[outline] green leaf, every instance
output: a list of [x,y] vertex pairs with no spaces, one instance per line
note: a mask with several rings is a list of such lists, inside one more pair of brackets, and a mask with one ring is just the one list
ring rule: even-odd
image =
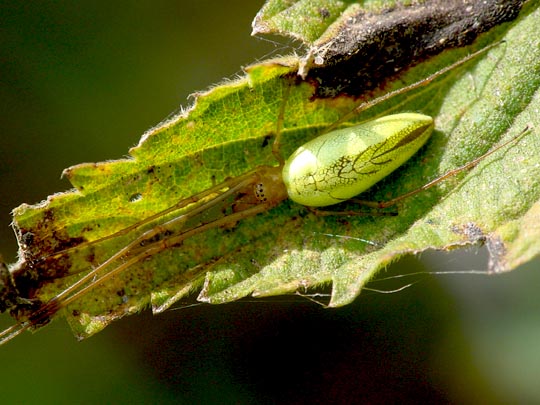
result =
[[[350,120],[358,122],[388,113],[415,111],[433,116],[437,125],[433,137],[414,159],[360,198],[381,201],[417,188],[438,175],[472,160],[499,142],[517,135],[529,124],[532,129],[518,142],[495,153],[470,171],[402,202],[397,217],[341,216],[318,216],[287,200],[268,212],[188,238],[181,246],[165,250],[135,264],[69,305],[63,312],[77,335],[83,338],[98,331],[115,319],[140,310],[151,302],[155,311],[164,310],[185,294],[200,288],[199,300],[212,303],[229,302],[248,295],[264,296],[287,293],[322,285],[332,286],[331,306],[346,305],[358,295],[366,281],[392,261],[407,253],[417,253],[430,249],[450,249],[467,244],[485,242],[491,250],[493,271],[508,271],[539,254],[539,236],[540,154],[539,123],[540,35],[538,6],[529,4],[514,23],[496,28],[483,36],[472,48],[450,50],[412,69],[371,96],[375,96],[416,81],[467,55],[471,51],[504,38],[505,42],[423,88],[400,95]],[[147,132],[125,160],[74,166],[64,172],[76,190],[50,196],[45,202],[34,206],[22,205],[14,210],[14,221],[20,245],[20,260],[11,270],[22,297],[46,302],[106,260],[141,233],[178,214],[170,213],[129,232],[106,238],[216,184],[264,165],[277,165],[271,149],[280,109],[284,105],[282,154],[286,156],[303,143],[316,136],[362,101],[354,97],[319,98],[315,81],[292,81],[299,62],[291,57],[259,63],[248,68],[246,76],[197,95],[194,107]],[[206,213],[202,221],[210,221],[221,215],[219,210]],[[114,262],[112,268],[130,259],[128,255]],[[356,209],[353,204],[345,204],[340,209]]]
[[[253,23],[253,35],[262,34],[273,34],[288,35],[309,45],[322,36],[327,29],[348,10],[360,8],[356,2],[330,0],[302,1],[278,0],[276,1],[267,1],[256,17]],[[380,6],[374,6],[367,1],[366,11],[380,11]]]

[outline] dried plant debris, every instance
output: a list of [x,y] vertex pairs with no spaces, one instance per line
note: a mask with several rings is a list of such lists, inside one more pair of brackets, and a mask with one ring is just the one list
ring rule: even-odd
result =
[[[383,80],[393,76],[401,70],[450,48],[464,46],[473,42],[479,35],[498,25],[516,18],[524,4],[524,0],[498,0],[476,1],[448,0],[429,0],[425,1],[397,1],[388,6],[381,6],[380,2],[360,4],[344,4],[344,2],[320,1],[318,7],[313,6],[315,19],[320,18],[318,30],[306,32],[299,26],[294,25],[294,21],[304,21],[298,14],[302,1],[288,2],[279,9],[273,0],[264,5],[271,13],[263,8],[254,22],[254,33],[277,33],[290,36],[303,42],[309,49],[302,61],[299,72],[302,77],[315,80],[320,84],[318,96],[335,96],[339,94],[359,95],[380,85]],[[324,69],[328,66],[338,66],[338,69]]]

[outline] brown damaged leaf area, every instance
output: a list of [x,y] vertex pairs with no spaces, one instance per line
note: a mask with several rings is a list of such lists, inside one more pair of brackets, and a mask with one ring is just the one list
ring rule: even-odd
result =
[[[317,93],[325,97],[341,93],[358,95],[358,90],[372,90],[397,72],[440,53],[446,49],[470,44],[481,34],[505,22],[514,20],[524,4],[524,0],[491,0],[479,2],[465,2],[458,0],[392,1],[385,5],[379,2],[349,3],[341,1],[293,1],[271,0],[266,3],[253,22],[253,35],[266,34],[287,35],[302,42],[309,50],[300,65],[300,73],[303,78],[316,78],[321,85]],[[323,69],[327,66],[335,66],[333,70]],[[315,22],[310,25],[305,25],[306,20]]]

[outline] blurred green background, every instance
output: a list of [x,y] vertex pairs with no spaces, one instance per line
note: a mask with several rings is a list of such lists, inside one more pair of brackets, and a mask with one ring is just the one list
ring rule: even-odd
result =
[[[172,310],[153,318],[148,312],[119,321],[88,341],[76,342],[64,321],[55,321],[35,335],[27,333],[0,349],[0,398],[3,403],[208,403],[418,402],[423,401],[474,403],[540,402],[540,336],[539,261],[508,274],[493,277],[468,275],[423,276],[372,283],[372,287],[390,291],[414,280],[412,287],[390,295],[367,291],[346,308],[325,309],[303,298],[286,297],[273,300],[247,300],[223,306],[200,305]],[[16,242],[9,226],[10,210],[21,203],[36,203],[50,194],[68,189],[70,184],[59,178],[62,169],[74,164],[123,157],[144,131],[187,103],[187,95],[241,72],[241,67],[269,53],[286,53],[292,50],[249,37],[250,23],[263,1],[196,1],[155,1],[1,2],[1,73],[2,125],[0,135],[0,253],[10,262],[15,261]],[[459,254],[426,253],[421,261],[407,257],[382,276],[400,275],[415,272],[483,270],[488,266],[485,249],[476,248]],[[11,324],[8,315],[0,317],[0,328]]]

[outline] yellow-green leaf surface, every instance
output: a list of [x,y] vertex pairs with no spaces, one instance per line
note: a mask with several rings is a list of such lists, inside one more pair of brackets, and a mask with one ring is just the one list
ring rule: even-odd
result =
[[[190,291],[198,290],[202,302],[222,303],[250,295],[263,296],[293,292],[324,284],[332,290],[331,306],[348,304],[359,294],[364,283],[379,270],[405,253],[415,253],[430,249],[448,249],[471,243],[485,242],[492,252],[492,271],[507,271],[539,254],[540,173],[539,100],[540,64],[540,13],[535,3],[529,3],[515,22],[502,25],[483,35],[472,47],[448,51],[408,71],[369,98],[416,81],[490,43],[504,39],[503,43],[421,89],[394,98],[344,124],[390,113],[412,111],[434,116],[437,128],[427,146],[407,164],[361,198],[382,201],[419,187],[434,177],[467,162],[532,125],[524,137],[481,162],[476,168],[402,202],[398,216],[319,216],[288,200],[268,212],[190,238],[177,248],[168,249],[132,267],[72,303],[64,313],[76,334],[82,337],[95,333],[114,319],[141,309],[150,302],[155,310],[163,310]],[[86,244],[117,232],[215,184],[265,164],[277,165],[271,150],[280,108],[284,104],[283,141],[282,153],[285,157],[301,144],[315,137],[363,100],[346,96],[329,99],[315,97],[316,81],[293,81],[298,61],[293,57],[259,63],[248,68],[244,77],[197,95],[194,107],[147,132],[126,159],[71,167],[64,172],[76,190],[51,196],[42,204],[15,208],[14,219],[20,245],[20,260],[11,270],[25,297],[47,301],[135,238],[140,229],[93,244]],[[70,249],[66,255],[48,256],[63,249]],[[147,230],[164,219],[159,219],[142,227]],[[357,209],[351,203],[336,209]]]

